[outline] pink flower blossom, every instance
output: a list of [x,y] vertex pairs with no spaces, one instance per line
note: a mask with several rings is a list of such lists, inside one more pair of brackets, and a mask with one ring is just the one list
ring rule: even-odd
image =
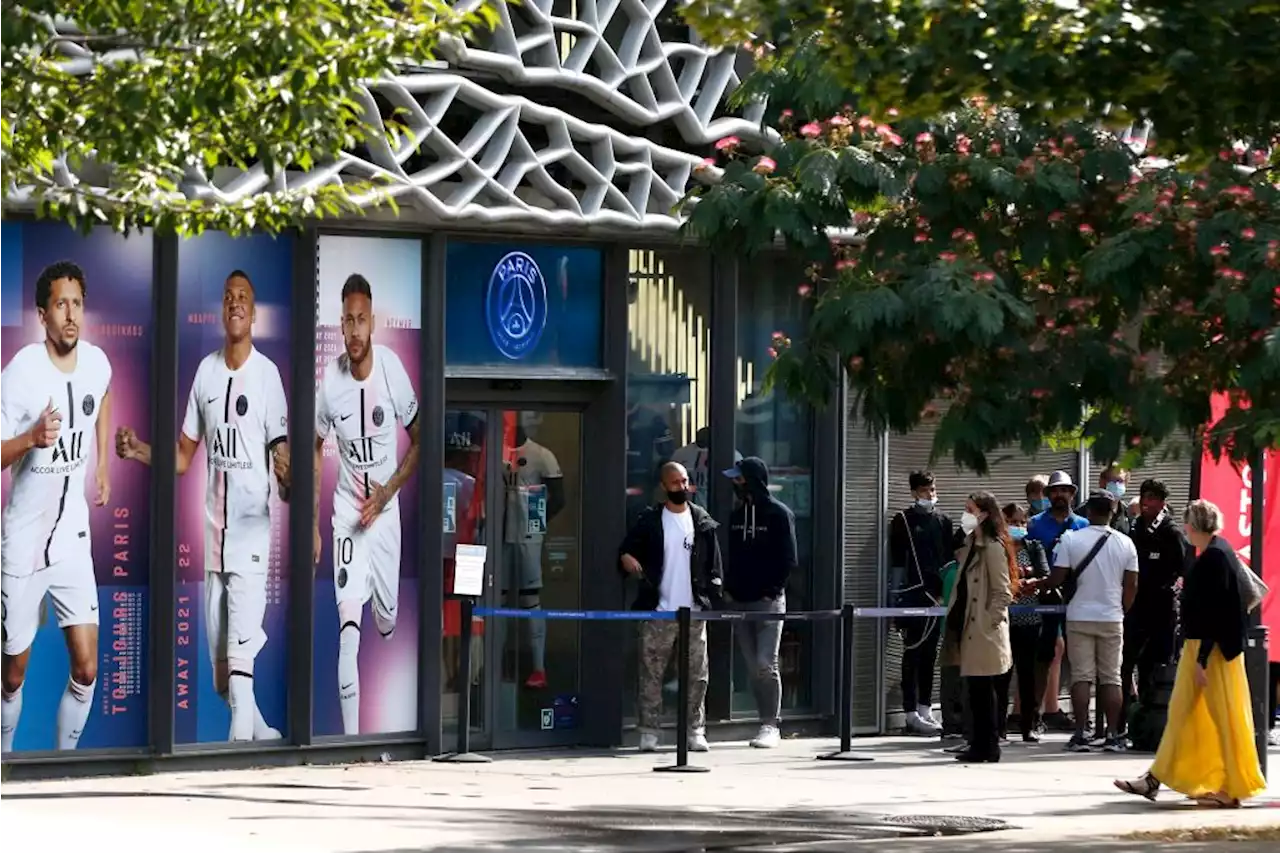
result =
[[765,156],[760,156],[752,170],[759,174],[766,175],[772,173],[776,168],[777,164],[772,158]]
[[872,118],[868,116],[861,116],[858,120],[857,124],[859,129],[865,132],[873,130],[876,124]]
[[959,257],[955,252],[945,251],[939,254],[939,259],[945,262],[951,263],[956,261]]
[[723,151],[730,150],[740,145],[741,141],[737,136],[729,136],[718,140],[715,144],[715,149],[718,151]]
[[831,117],[827,122],[834,127],[848,127],[851,123],[849,119],[842,115],[838,115]]
[[962,227],[958,227],[952,231],[951,236],[951,240],[958,240],[962,238],[965,233],[965,229]]
[[1089,223],[1081,223],[1078,227],[1079,233],[1084,236],[1090,236],[1094,234],[1094,229]]
[[814,138],[820,135],[822,131],[820,125],[815,122],[809,122],[801,127],[799,133],[806,138]]
[[996,274],[992,271],[987,270],[973,273],[973,280],[977,282],[982,282],[987,283],[994,282],[996,278]]
[[915,143],[918,145],[928,145],[933,143],[933,138],[932,134],[926,131],[918,134],[915,139]]
[[1256,232],[1253,228],[1247,227],[1241,231],[1241,238],[1248,240],[1253,240],[1256,236]]
[[891,107],[887,111],[887,115],[891,118],[897,118],[900,114],[899,109]]
[[1064,214],[1060,211],[1054,211],[1049,214],[1048,219],[1049,223],[1057,223],[1062,222],[1064,218]]
[[958,153],[962,155],[969,155],[971,148],[971,140],[965,135],[961,134],[956,137],[955,146]]
[[787,119],[791,118],[795,115],[792,109],[784,109],[780,114],[782,118]]
[[928,233],[924,231],[920,231],[916,233],[914,240],[915,243],[920,244],[928,242],[930,238]]
[[993,156],[1000,156],[1003,151],[1001,144],[998,142],[992,141],[988,147],[989,153]]
[[804,298],[810,296],[813,290],[812,285],[806,283],[802,283],[797,286],[797,292],[800,297]]
[[1229,247],[1225,244],[1219,244],[1210,248],[1209,253],[1215,257],[1221,257],[1229,254]]
[[769,347],[766,351],[769,357],[775,359],[778,357],[778,351],[773,347]]
[[707,170],[705,169],[713,168],[717,165],[715,160],[712,158],[703,158],[695,167],[695,171]]

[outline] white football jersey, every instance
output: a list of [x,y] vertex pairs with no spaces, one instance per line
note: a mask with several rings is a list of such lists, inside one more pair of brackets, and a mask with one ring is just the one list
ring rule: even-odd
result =
[[2,560],[4,573],[21,577],[66,559],[90,554],[89,510],[86,495],[86,474],[91,454],[96,454],[95,431],[103,400],[113,375],[107,355],[97,347],[82,340],[77,345],[77,363],[73,373],[64,373],[50,361],[44,342],[22,348],[0,374],[0,435],[7,441],[33,428],[46,407],[51,405],[62,417],[58,439],[52,447],[33,449],[12,465],[12,483],[3,513]]
[[509,543],[541,542],[545,534],[548,522],[547,510],[548,494],[545,481],[564,477],[558,462],[552,451],[529,438],[523,445],[513,449],[504,464],[504,475],[506,498],[505,541]]
[[[369,494],[372,481],[385,486],[394,474],[399,464],[397,423],[406,429],[411,426],[418,413],[418,400],[399,357],[387,347],[375,345],[372,349],[373,369],[363,382],[352,375],[348,356],[344,353],[326,365],[316,402],[316,433],[322,439],[327,439],[331,432],[335,435],[340,463],[337,492],[334,497],[334,529],[350,528],[358,522],[362,502]],[[399,512],[397,494],[388,503],[383,512]]]
[[229,561],[235,563],[234,571],[268,570],[267,554],[256,555],[253,566],[234,559],[237,540],[259,546],[270,537],[269,503],[275,484],[271,453],[273,446],[288,439],[287,402],[278,368],[270,359],[255,349],[239,370],[230,370],[221,349],[206,356],[199,364],[189,395],[182,431],[189,439],[205,442],[208,478],[206,490],[206,571],[224,572]]

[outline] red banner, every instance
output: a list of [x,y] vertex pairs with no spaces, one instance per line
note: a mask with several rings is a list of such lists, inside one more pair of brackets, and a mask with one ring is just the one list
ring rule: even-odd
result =
[[[1252,563],[1252,523],[1253,479],[1250,465],[1244,465],[1238,468],[1227,459],[1217,461],[1206,451],[1201,466],[1200,497],[1216,504],[1224,514],[1224,529],[1221,535],[1230,542],[1247,565]],[[1272,450],[1264,456],[1264,523],[1262,564],[1264,580],[1271,590],[1262,606],[1262,620],[1270,629],[1270,660],[1280,663],[1280,451]],[[1225,395],[1219,394],[1212,400],[1212,416],[1215,422],[1227,409],[1229,404]]]

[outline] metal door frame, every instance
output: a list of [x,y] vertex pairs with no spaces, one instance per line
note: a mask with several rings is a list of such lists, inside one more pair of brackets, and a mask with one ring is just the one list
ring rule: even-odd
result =
[[[486,545],[485,589],[479,603],[488,607],[511,606],[502,600],[501,583],[496,581],[501,564],[506,504],[502,469],[503,413],[510,411],[568,412],[579,415],[578,451],[579,455],[578,513],[579,553],[578,602],[582,604],[587,532],[583,516],[583,473],[587,468],[585,435],[587,428],[587,399],[581,402],[547,401],[544,395],[515,393],[497,394],[464,387],[446,396],[446,412],[471,411],[482,413],[486,419],[485,500],[485,524],[482,544]],[[494,620],[486,620],[481,691],[485,723],[471,734],[475,748],[492,750],[536,748],[576,745],[583,740],[582,727],[560,731],[504,731],[497,725],[505,643],[493,642],[499,634]],[[577,694],[582,694],[583,638],[579,628],[576,667]],[[502,636],[508,631],[522,629],[516,620],[508,620]],[[592,396],[579,393],[555,396],[574,398]]]

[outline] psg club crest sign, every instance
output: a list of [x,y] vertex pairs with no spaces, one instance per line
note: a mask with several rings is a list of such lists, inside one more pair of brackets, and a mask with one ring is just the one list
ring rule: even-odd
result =
[[528,356],[537,346],[545,328],[548,310],[547,286],[539,267],[529,255],[517,251],[508,253],[496,265],[491,275],[486,294],[485,314],[487,327],[494,345],[503,356],[512,360],[519,360]]

